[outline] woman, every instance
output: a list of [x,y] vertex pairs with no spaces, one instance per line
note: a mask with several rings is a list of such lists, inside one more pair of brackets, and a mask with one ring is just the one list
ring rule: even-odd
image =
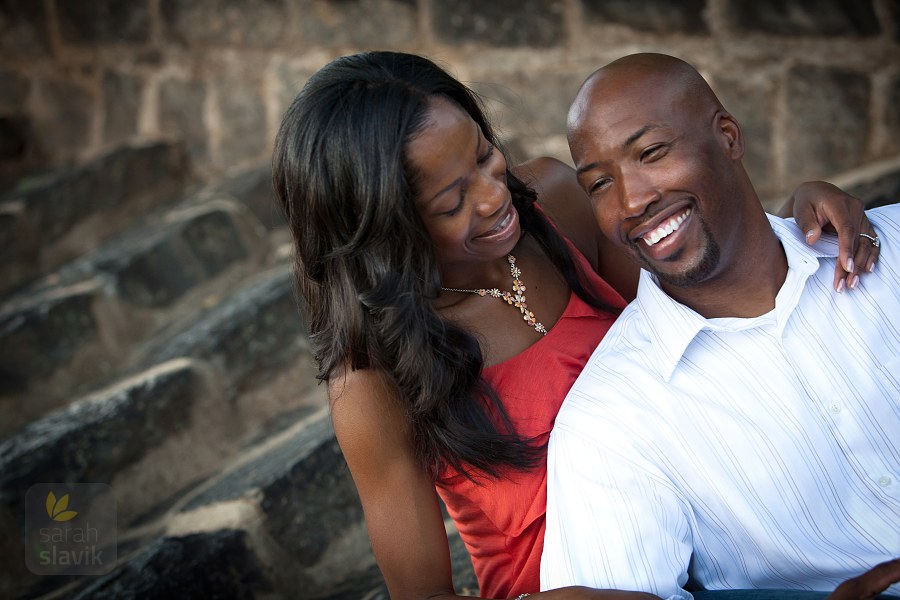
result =
[[[335,431],[361,497],[373,549],[393,599],[453,597],[449,553],[438,496],[442,497],[470,552],[484,597],[499,598],[537,592],[545,512],[546,444],[554,418],[567,390],[625,302],[634,296],[638,270],[599,235],[588,201],[567,165],[545,157],[510,170],[474,93],[425,58],[407,54],[372,52],[337,59],[313,76],[285,114],[274,153],[274,183],[296,243],[298,284],[309,306],[311,340],[322,378],[327,381]],[[871,232],[858,203],[831,189],[825,194],[834,213],[853,208],[851,244],[859,231]],[[599,598],[624,594],[575,588],[544,593],[549,598]],[[875,257],[861,244],[855,263],[868,266]]]

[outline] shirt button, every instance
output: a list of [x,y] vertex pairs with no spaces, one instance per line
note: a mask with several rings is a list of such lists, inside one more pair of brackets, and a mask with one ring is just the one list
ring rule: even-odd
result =
[[883,476],[879,478],[878,483],[881,487],[887,487],[891,485],[892,481],[891,477],[887,476]]
[[837,402],[835,401],[830,404],[828,408],[829,408],[829,410],[832,414],[836,414],[840,413],[842,409],[841,405]]

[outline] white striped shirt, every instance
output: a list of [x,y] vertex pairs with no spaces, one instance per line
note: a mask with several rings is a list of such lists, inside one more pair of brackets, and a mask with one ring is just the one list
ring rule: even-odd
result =
[[[592,356],[564,402],[550,439],[546,533],[541,572],[542,590],[570,585],[647,591],[667,598],[692,598],[683,589],[689,578],[704,589],[778,588],[826,591],[884,561],[900,556],[900,204],[868,211],[883,244],[874,273],[863,276],[857,288],[838,295],[832,289],[837,243],[830,237],[809,248],[794,222],[769,217],[787,255],[789,271],[771,312],[753,319],[706,319],[665,295],[650,274],[642,271],[637,299],[628,306]],[[900,596],[900,586],[894,585],[886,593]]]

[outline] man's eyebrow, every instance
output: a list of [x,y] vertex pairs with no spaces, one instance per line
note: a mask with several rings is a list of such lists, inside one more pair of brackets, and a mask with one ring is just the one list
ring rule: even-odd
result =
[[[655,129],[659,128],[659,125],[651,123],[644,126],[628,137],[622,145],[622,149],[625,150],[649,131]],[[597,167],[600,163],[593,162],[576,169],[576,176],[578,176]]]
[[651,123],[644,126],[638,130],[626,139],[622,146],[623,150],[627,148],[641,137],[650,130],[658,128],[659,126]]
[[588,171],[593,169],[598,166],[598,162],[594,162],[578,168],[576,170],[576,176],[579,176],[584,173]]

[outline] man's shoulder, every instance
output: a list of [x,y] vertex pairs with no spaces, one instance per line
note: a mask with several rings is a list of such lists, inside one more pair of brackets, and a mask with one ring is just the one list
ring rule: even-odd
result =
[[652,347],[650,332],[650,325],[642,312],[639,300],[635,300],[627,306],[616,320],[588,360],[572,387],[565,402],[577,404],[602,399],[606,400],[621,395],[623,380],[632,381],[646,372],[649,378],[651,365],[649,358]]
[[896,243],[900,240],[900,208],[900,203],[894,203],[885,205],[867,210],[866,213],[869,219],[876,227],[876,231],[880,237],[884,237]]
[[597,369],[609,368],[619,362],[630,362],[633,358],[635,353],[639,353],[647,349],[651,342],[650,335],[652,324],[647,318],[645,309],[640,296],[628,304],[610,328],[587,363],[586,368]]

